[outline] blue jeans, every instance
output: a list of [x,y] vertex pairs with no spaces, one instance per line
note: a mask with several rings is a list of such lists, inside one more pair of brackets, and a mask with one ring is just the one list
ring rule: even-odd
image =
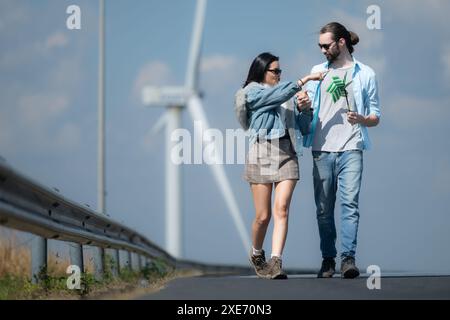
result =
[[341,204],[341,257],[349,256],[354,257],[356,252],[358,227],[359,221],[359,194],[361,185],[363,166],[363,152],[356,150],[341,152],[319,152],[313,151],[313,168],[314,194],[317,211],[316,210],[320,239],[320,247],[323,258],[332,257],[336,257],[336,230],[334,218],[334,211],[337,191],[339,190],[339,196]]

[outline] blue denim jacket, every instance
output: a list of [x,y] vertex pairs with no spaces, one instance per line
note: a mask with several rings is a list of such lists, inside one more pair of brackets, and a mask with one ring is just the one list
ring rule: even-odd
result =
[[[369,67],[354,59],[353,60],[355,64],[353,75],[353,90],[357,112],[362,115],[366,116],[372,114],[380,118],[381,116],[379,105],[378,88],[376,76],[375,72]],[[313,142],[315,131],[317,125],[320,106],[321,94],[321,81],[311,81],[306,84],[306,88],[312,102],[312,106],[314,110],[314,114],[311,126],[311,133],[304,138],[304,147],[311,147]],[[363,149],[368,150],[371,148],[371,144],[368,133],[367,127],[361,125],[361,129],[363,144]],[[311,73],[326,71],[329,67],[329,63],[327,62],[313,67]]]
[[310,116],[304,114],[291,104],[291,113],[294,119],[287,119],[288,123],[293,123],[292,128],[284,123],[280,116],[280,110],[282,103],[292,103],[291,98],[301,89],[296,82],[282,82],[272,87],[258,83],[253,82],[237,92],[245,95],[245,106],[247,110],[249,129],[249,141],[251,146],[257,140],[257,136],[263,139],[274,139],[284,137],[287,128],[293,145],[298,156],[302,155],[303,138],[300,128],[302,126],[308,126],[311,120]]

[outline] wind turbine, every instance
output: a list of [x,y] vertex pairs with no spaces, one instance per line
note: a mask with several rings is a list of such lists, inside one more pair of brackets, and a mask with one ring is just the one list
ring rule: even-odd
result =
[[[205,131],[210,128],[201,100],[198,87],[198,78],[201,46],[207,0],[197,0],[197,4],[186,74],[185,85],[180,87],[169,86],[165,87],[144,87],[142,93],[143,104],[150,106],[166,106],[166,111],[153,128],[151,132],[156,133],[165,126],[166,130],[166,167],[165,172],[166,176],[165,193],[166,225],[166,249],[173,256],[179,258],[183,257],[182,242],[183,235],[182,224],[181,191],[181,166],[171,162],[171,151],[177,143],[171,139],[172,132],[180,127],[181,119],[181,112],[187,107],[192,119],[196,123],[200,122],[202,127]],[[246,254],[248,254],[251,242],[240,211],[224,169],[219,160],[217,150],[218,146],[215,140],[211,142],[206,140],[204,135],[201,142],[202,146],[212,143],[213,147],[207,146],[210,151],[209,156],[213,158],[213,164],[209,164],[210,169],[221,192],[224,196],[224,199],[244,247]]]

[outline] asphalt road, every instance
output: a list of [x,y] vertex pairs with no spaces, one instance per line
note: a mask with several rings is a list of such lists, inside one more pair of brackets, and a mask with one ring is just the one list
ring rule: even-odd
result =
[[[384,276],[380,278],[380,289],[369,290],[367,284],[368,280],[367,275],[354,279],[341,279],[339,275],[335,275],[333,279],[318,279],[313,275],[290,275],[288,280],[266,280],[257,278],[253,276],[208,276],[177,279],[169,283],[161,291],[139,298],[146,300],[268,300],[331,299],[367,299],[371,300],[382,299],[433,299],[444,300],[450,299],[450,276],[410,275],[400,275]],[[370,283],[374,285],[375,281],[371,279]]]

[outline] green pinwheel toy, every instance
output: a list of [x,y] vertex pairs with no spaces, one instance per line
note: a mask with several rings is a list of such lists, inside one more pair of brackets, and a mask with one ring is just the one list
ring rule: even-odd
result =
[[336,103],[341,97],[345,97],[348,111],[352,111],[352,109],[349,104],[348,99],[348,93],[346,89],[351,83],[352,81],[346,83],[346,79],[347,73],[345,73],[343,80],[336,76],[333,76],[332,79],[333,79],[331,83],[327,89],[326,92],[330,93],[332,97],[333,103]]

